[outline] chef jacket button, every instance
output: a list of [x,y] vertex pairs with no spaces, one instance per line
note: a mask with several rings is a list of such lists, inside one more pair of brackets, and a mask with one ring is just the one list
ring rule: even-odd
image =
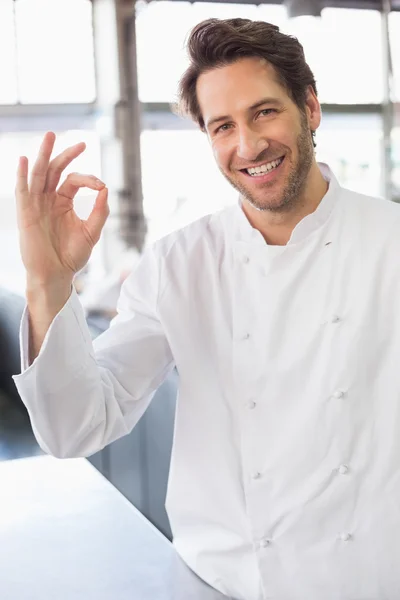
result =
[[342,532],[339,537],[341,541],[342,541],[346,542],[351,540],[351,534],[347,532]]
[[339,473],[343,475],[348,473],[349,469],[350,468],[346,465],[340,465],[339,470],[338,468]]
[[341,320],[341,318],[337,315],[333,315],[331,319],[331,322],[335,324],[336,323],[340,322]]
[[257,479],[261,478],[261,473],[257,471],[252,474],[252,479],[256,480]]
[[251,400],[252,401],[249,401],[247,405],[249,409],[254,409],[256,406],[256,402]]
[[336,390],[333,394],[333,397],[336,399],[340,399],[344,397],[344,391],[340,390]]
[[250,337],[250,332],[249,334],[248,332],[243,335],[243,340],[248,340]]
[[248,264],[250,262],[250,258],[248,256],[244,256],[243,258],[243,262],[246,264]]
[[260,542],[259,544],[261,548],[266,548],[270,546],[271,542],[269,539],[265,538],[263,538]]

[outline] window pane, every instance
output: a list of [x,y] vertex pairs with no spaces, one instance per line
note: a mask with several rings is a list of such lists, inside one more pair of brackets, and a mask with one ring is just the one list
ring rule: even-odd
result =
[[306,59],[316,78],[320,102],[325,103],[351,104],[364,103],[380,103],[383,99],[383,63],[381,17],[379,11],[354,9],[324,8],[321,18],[303,17],[288,19],[284,30],[296,36],[303,45]]
[[218,170],[205,134],[196,130],[170,131],[143,131],[141,138],[142,173],[144,206],[144,212],[148,222],[148,235],[147,242],[149,243],[205,215],[218,210],[236,201],[237,193],[225,180]]
[[13,0],[0,0],[0,55],[2,58],[0,62],[0,79],[1,83],[0,90],[0,104],[13,104],[17,102],[16,58],[14,30],[13,7]]
[[389,16],[389,30],[391,49],[391,54],[393,66],[393,100],[400,103],[400,12],[392,12]]
[[283,5],[273,4],[262,4],[257,7],[257,19],[276,25],[283,30],[287,21],[287,13],[286,9]]
[[92,102],[95,98],[95,80],[92,17],[92,5],[90,0],[16,0],[16,14],[20,87],[20,100],[24,103],[55,103]]
[[[179,79],[186,67],[187,61],[184,49],[184,39],[191,27],[191,5],[187,2],[160,1],[147,4],[142,3],[137,6],[136,34],[137,38],[138,82],[140,100],[144,102],[170,102],[175,100],[176,93]],[[157,48],[163,51],[155,51],[155,40],[157,40]]]
[[[329,8],[323,9],[321,18],[303,17],[288,20],[285,7],[277,5],[263,5],[259,6],[243,4],[207,3],[197,2],[192,5],[185,2],[162,1],[138,4],[137,30],[138,46],[139,94],[142,101],[174,101],[179,79],[187,64],[184,48],[185,39],[191,28],[204,19],[212,17],[223,18],[241,17],[264,20],[278,25],[282,31],[296,36],[304,47],[306,58],[316,77],[321,103],[380,103],[383,97],[382,42],[381,17],[379,11]],[[162,49],[160,53],[154,53],[154,38]],[[357,31],[357,42],[355,47],[354,31]],[[169,27],[164,26],[168,19]]]
[[[164,1],[137,4],[137,19],[136,23],[137,39],[138,75],[139,97],[142,102],[175,102],[179,80],[188,64],[185,48],[185,41],[190,30],[202,20],[213,17],[222,18],[242,17],[257,18],[257,11],[255,6],[249,5],[199,2],[192,4],[186,2]],[[154,40],[157,40],[157,47],[163,49],[159,52],[154,52]],[[168,27],[164,26],[168,21]]]
[[382,124],[380,115],[325,115],[316,135],[317,147],[316,151],[318,161],[325,162],[332,168],[339,181],[343,186],[358,192],[376,196],[384,196],[382,162]]

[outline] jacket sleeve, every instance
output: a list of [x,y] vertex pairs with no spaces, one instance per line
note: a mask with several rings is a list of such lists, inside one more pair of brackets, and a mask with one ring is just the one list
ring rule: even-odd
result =
[[60,458],[88,456],[131,431],[145,411],[157,389],[174,367],[172,354],[158,317],[157,302],[159,291],[159,264],[153,247],[143,254],[138,266],[123,283],[117,308],[118,314],[112,321],[109,329],[92,342],[82,307],[74,288],[68,301],[52,322],[38,356],[30,367],[27,362],[28,352],[29,326],[27,308],[23,314],[20,332],[21,360],[22,372],[12,378],[28,411],[37,441],[45,452]]

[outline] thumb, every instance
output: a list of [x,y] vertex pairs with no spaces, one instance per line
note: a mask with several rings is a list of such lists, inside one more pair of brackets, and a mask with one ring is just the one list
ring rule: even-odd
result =
[[98,194],[93,208],[86,222],[87,229],[95,243],[97,243],[100,237],[103,228],[109,215],[110,211],[108,203],[108,188],[104,187]]

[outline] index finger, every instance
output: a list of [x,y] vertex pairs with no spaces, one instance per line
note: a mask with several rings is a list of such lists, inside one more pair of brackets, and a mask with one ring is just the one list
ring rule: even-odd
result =
[[44,190],[47,176],[47,172],[56,137],[53,132],[47,132],[45,135],[39,150],[39,153],[33,168],[32,172],[30,188],[31,193],[36,194],[41,194]]
[[83,152],[86,148],[86,144],[82,142],[68,148],[55,158],[51,162],[47,172],[47,177],[45,185],[45,191],[50,193],[55,191],[60,180],[63,172],[69,164]]

